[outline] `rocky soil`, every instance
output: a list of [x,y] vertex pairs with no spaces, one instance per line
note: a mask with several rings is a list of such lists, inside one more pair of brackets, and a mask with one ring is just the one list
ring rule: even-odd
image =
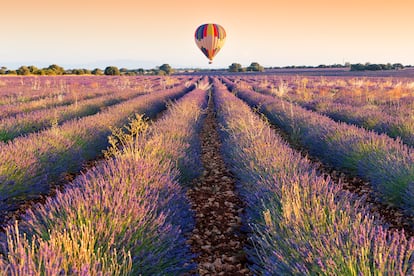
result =
[[242,224],[241,215],[243,211],[243,205],[235,190],[235,180],[226,166],[220,154],[220,139],[217,131],[218,125],[216,120],[212,101],[210,101],[207,116],[203,127],[200,136],[202,148],[202,160],[204,168],[204,172],[202,176],[194,181],[192,189],[187,192],[196,218],[196,225],[188,241],[191,246],[192,250],[197,256],[194,261],[197,265],[197,269],[193,274],[206,275],[253,275],[246,266],[247,260],[243,248],[246,241],[246,237],[240,230]]

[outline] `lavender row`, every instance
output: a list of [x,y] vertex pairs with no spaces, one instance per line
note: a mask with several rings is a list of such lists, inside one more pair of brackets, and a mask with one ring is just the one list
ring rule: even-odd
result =
[[123,151],[115,149],[114,157],[103,162],[85,174],[76,178],[72,184],[42,205],[38,205],[27,213],[19,224],[8,228],[4,256],[0,261],[0,274],[21,275],[177,275],[187,272],[193,268],[190,263],[193,256],[185,240],[185,234],[194,224],[184,189],[178,180],[183,178],[179,170],[188,170],[198,165],[198,168],[191,174],[196,175],[201,167],[196,140],[202,113],[202,108],[206,106],[206,92],[197,89],[185,95],[179,102],[170,105],[166,114],[151,126],[139,117],[131,122],[127,128],[129,132],[114,138],[122,138]]
[[124,125],[130,116],[136,113],[145,113],[147,117],[152,117],[165,108],[165,101],[169,99],[178,98],[186,93],[191,89],[180,86],[175,88],[139,97],[110,107],[101,113],[76,120],[69,121],[60,126],[14,139],[11,143],[0,145],[0,153],[2,157],[0,161],[0,211],[11,206],[16,201],[37,196],[42,193],[48,192],[52,183],[59,182],[63,174],[77,172],[85,161],[95,159],[108,145],[107,137],[111,132],[111,128]]
[[[286,92],[289,97],[292,97],[299,101],[304,101],[308,97],[312,99],[317,99],[322,98],[332,100],[339,103],[348,104],[355,106],[375,105],[381,108],[393,107],[395,103],[403,105],[407,103],[411,104],[414,103],[414,98],[412,94],[414,90],[414,83],[411,79],[401,78],[362,78],[336,77],[284,76],[275,77],[267,76],[263,78],[258,77],[254,80],[242,78],[256,87],[261,88],[270,88],[273,93]],[[283,92],[278,88],[282,88]]]
[[135,77],[113,76],[22,76],[18,77],[12,76],[2,76],[0,79],[0,105],[30,102],[50,97],[57,94],[64,95],[69,94],[74,91],[88,91],[111,90],[115,90],[132,88],[138,84],[149,82],[158,81],[160,77],[141,76]]
[[19,114],[36,111],[42,109],[55,107],[68,105],[73,104],[79,101],[91,99],[113,93],[113,91],[108,91],[102,90],[98,91],[94,90],[88,90],[88,91],[65,93],[50,94],[46,97],[39,99],[27,102],[23,102],[19,103],[15,102],[8,104],[0,105],[0,118],[6,118],[11,116],[15,116]]
[[[8,83],[2,88],[1,83],[4,79],[0,78],[0,90],[4,90],[4,96],[3,103],[0,107],[0,117],[14,116],[14,115],[47,108],[72,104],[85,99],[89,99],[118,92],[139,91],[143,91],[152,92],[157,86],[160,90],[164,83],[161,79],[155,78],[101,77],[74,77],[63,76],[58,77],[46,77],[40,81],[34,82],[39,84],[29,87],[27,86],[33,81],[33,77],[22,77],[23,86],[15,83]],[[2,101],[0,96],[0,102]],[[13,94],[18,93],[18,95]]]
[[126,92],[120,92],[102,96],[87,100],[83,100],[66,106],[62,106],[25,113],[18,114],[14,117],[10,117],[0,120],[0,140],[5,142],[19,136],[44,129],[59,125],[68,120],[81,117],[92,115],[101,111],[110,106],[120,103],[124,101],[148,93],[144,91],[130,91]]
[[372,78],[362,78],[364,79],[341,77],[305,77],[279,76],[278,78],[267,76],[260,78],[258,76],[254,79],[241,78],[230,78],[242,85],[248,85],[256,91],[261,91],[272,94],[297,103],[304,104],[310,103],[323,105],[330,102],[357,107],[364,109],[375,109],[385,113],[393,117],[401,119],[411,117],[414,104],[414,83],[408,79]]
[[271,96],[263,95],[246,89],[237,91],[237,96],[247,101],[250,105],[259,106],[261,111],[268,117],[271,122],[279,126],[290,135],[291,139],[306,147],[311,155],[318,156],[322,161],[350,172],[368,180],[384,202],[401,207],[409,214],[414,214],[414,153],[413,149],[383,134],[382,135],[345,123],[338,123],[327,117]]
[[309,103],[302,106],[318,112],[331,118],[336,121],[340,121],[357,125],[366,129],[385,134],[393,138],[399,138],[406,144],[410,146],[414,146],[414,118],[399,116],[392,116],[385,112],[375,109],[356,107],[339,103],[327,102]]
[[[253,82],[256,91],[260,91],[264,93],[276,95],[297,103],[306,108],[312,109],[332,118],[336,121],[341,121],[354,124],[367,129],[386,134],[391,137],[395,138],[399,137],[406,145],[414,146],[414,118],[412,115],[414,106],[413,97],[408,85],[413,85],[413,83],[409,83],[404,86],[400,83],[394,84],[386,88],[364,88],[367,90],[359,91],[357,87],[349,88],[341,87],[338,91],[332,88],[322,79],[310,79],[308,83],[304,86],[293,85],[288,82],[279,81],[279,87],[274,92],[274,88],[270,89],[268,84],[265,88],[257,82]],[[271,83],[270,87],[275,87],[277,83],[266,80],[266,84]],[[385,81],[378,80],[372,83],[380,84]],[[281,87],[280,83],[286,86]],[[287,93],[289,89],[291,93]]]
[[[409,100],[410,96],[405,96],[400,104],[399,100],[396,104],[390,104],[391,100],[384,103],[375,99],[379,97],[378,92],[374,91],[365,91],[365,96],[352,96],[352,90],[346,93],[342,91],[343,96],[325,95],[330,93],[322,91],[327,89],[326,84],[320,84],[320,80],[312,80],[312,87],[307,87],[311,96],[308,100],[303,96],[304,92],[300,92],[298,87],[292,88],[292,93],[285,94],[285,92],[281,91],[274,92],[267,87],[257,86],[257,82],[253,82],[256,91],[260,91],[262,93],[276,95],[299,104],[303,107],[316,111],[331,118],[336,121],[351,123],[369,130],[373,130],[379,133],[383,133],[393,138],[399,138],[405,143],[410,146],[414,146],[414,119],[411,114],[414,106]],[[352,101],[353,98],[362,98],[372,98],[371,102],[363,105],[357,103],[360,101]],[[289,89],[286,85],[285,90]]]
[[317,175],[310,162],[292,149],[273,131],[269,125],[251,111],[249,107],[239,99],[227,91],[223,85],[215,82],[214,94],[218,118],[222,125],[223,151],[226,160],[231,166],[232,171],[238,179],[237,187],[246,204],[246,219],[251,232],[250,239],[252,243],[247,249],[248,257],[252,264],[249,268],[258,275],[412,275],[414,271],[414,239],[408,240],[403,233],[388,231],[371,218],[360,202],[329,179]]

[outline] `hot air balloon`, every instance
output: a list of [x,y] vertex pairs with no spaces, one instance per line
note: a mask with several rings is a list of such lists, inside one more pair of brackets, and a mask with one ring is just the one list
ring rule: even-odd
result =
[[210,60],[208,64],[211,64],[214,57],[219,51],[223,47],[226,37],[226,33],[223,27],[217,24],[204,24],[198,27],[195,32],[195,41],[197,45],[206,57]]

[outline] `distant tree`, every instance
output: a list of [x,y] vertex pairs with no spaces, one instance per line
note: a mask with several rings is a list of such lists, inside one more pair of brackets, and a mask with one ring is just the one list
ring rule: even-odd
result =
[[404,67],[402,64],[398,63],[393,64],[389,63],[385,64],[377,64],[365,63],[365,65],[364,65],[360,63],[356,64],[351,64],[351,71],[362,71],[367,70],[371,71],[386,70],[394,70],[403,69]]
[[31,65],[27,67],[29,70],[31,74],[39,74],[39,68],[35,67],[37,66]]
[[16,75],[17,74],[16,70],[6,70],[6,74],[9,75]]
[[359,63],[355,64],[351,64],[350,69],[350,71],[361,71],[365,70],[365,66],[363,64]]
[[28,67],[26,66],[22,66],[20,67],[16,70],[16,73],[19,75],[29,75],[31,73]]
[[159,67],[159,71],[164,71],[165,73],[165,74],[169,75],[174,72],[173,71],[172,67],[168,64],[164,64]]
[[[63,75],[65,71],[64,68],[55,64],[50,65],[47,69],[47,73],[48,71],[50,75]],[[51,72],[52,71],[54,72]]]
[[2,75],[6,74],[7,68],[7,67],[2,66],[0,69],[0,75]]
[[143,73],[144,75],[145,71],[143,68],[140,68],[136,70],[138,74],[142,75]]
[[120,73],[119,69],[115,66],[109,66],[105,68],[104,73],[106,75],[120,75]]
[[264,71],[264,67],[260,65],[260,64],[256,62],[252,62],[250,66],[247,69],[247,71],[251,71],[262,72]]
[[389,70],[393,69],[391,64],[389,63],[385,64],[378,64],[381,69],[379,70]]
[[137,74],[137,72],[131,71],[126,71],[128,72],[124,73],[124,75],[129,76],[136,76]]
[[73,70],[69,70],[71,71],[70,74],[81,75],[82,75],[90,73],[90,71],[86,69],[71,69]]
[[96,69],[93,69],[91,73],[94,75],[104,75],[104,71],[98,68],[94,68]]
[[242,71],[242,65],[238,63],[232,63],[229,67],[229,72],[238,72]]
[[58,75],[58,72],[60,71],[55,71],[54,69],[46,68],[42,69],[42,71],[43,71],[45,75]]
[[55,68],[51,68],[47,67],[49,68],[44,68],[40,69],[37,73],[39,75],[61,75],[65,74],[65,70],[62,71],[58,69],[57,71]]
[[392,64],[393,69],[400,70],[398,69],[402,69],[405,67],[400,63],[396,63]]
[[375,71],[382,70],[383,70],[384,67],[379,64],[369,64],[365,66],[365,70]]
[[128,69],[126,68],[120,68],[119,70],[121,74],[124,74],[128,72]]

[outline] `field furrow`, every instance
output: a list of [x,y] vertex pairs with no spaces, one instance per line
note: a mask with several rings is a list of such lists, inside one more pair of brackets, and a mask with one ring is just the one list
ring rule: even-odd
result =
[[66,121],[76,118],[92,115],[97,113],[108,107],[147,93],[143,91],[129,91],[131,92],[119,93],[120,92],[91,99],[79,101],[70,105],[54,107],[48,109],[44,109],[26,113],[20,113],[13,117],[10,117],[0,120],[0,141],[6,142],[24,134],[35,132],[46,129],[51,127],[60,125]]
[[49,97],[35,101],[26,102],[22,103],[13,103],[2,105],[0,107],[0,118],[3,119],[21,114],[27,113],[50,108],[70,105],[83,100],[86,100],[111,94],[114,92],[108,90],[107,93],[96,93],[86,92],[79,95],[70,94],[68,95],[59,94],[57,95],[50,95]]
[[305,108],[313,110],[325,115],[338,122],[343,122],[356,125],[379,133],[383,133],[395,139],[399,138],[406,144],[410,146],[414,146],[414,102],[408,88],[403,89],[400,82],[391,87],[387,87],[388,91],[381,91],[385,88],[365,88],[365,91],[359,91],[358,88],[354,88],[350,91],[343,91],[345,87],[340,87],[339,92],[331,88],[331,92],[326,92],[329,88],[326,83],[324,86],[315,80],[310,80],[306,87],[298,85],[291,87],[291,91],[287,93],[289,83],[284,84],[284,88],[275,89],[279,84],[269,81],[271,88],[267,84],[264,88],[259,81],[253,81],[249,83],[255,90],[265,94],[277,96],[296,103]]
[[218,133],[219,126],[215,117],[215,113],[213,99],[210,95],[209,104],[207,110],[207,114],[200,134],[201,146],[201,156],[203,172],[202,176],[194,180],[192,187],[187,193],[195,216],[195,227],[189,239],[192,250],[196,255],[197,270],[195,272],[201,275],[252,275],[246,267],[246,258],[243,248],[246,241],[246,237],[241,231],[243,205],[235,190],[234,184],[236,180],[232,175],[224,162],[220,152],[221,144]]
[[[126,78],[114,77],[110,78],[98,77],[88,77],[84,78],[74,77],[67,77],[63,78],[53,77],[35,77],[33,78],[27,77],[22,79],[22,83],[16,83],[16,78],[6,79],[3,78],[0,82],[0,97],[0,118],[4,119],[7,117],[43,109],[74,104],[80,101],[117,93],[128,93],[134,91],[152,91],[157,87],[165,89],[165,82],[160,79],[155,77],[137,78]],[[1,82],[4,82],[2,87]]]
[[[184,233],[190,230],[193,223],[184,187],[190,184],[191,180],[200,174],[199,146],[197,140],[197,132],[207,99],[205,90],[195,89],[177,102],[169,105],[168,111],[151,126],[139,117],[129,123],[128,131],[121,135],[119,131],[113,138],[119,142],[113,144],[113,157],[101,163],[83,175],[76,178],[74,182],[44,204],[36,206],[27,213],[22,221],[9,227],[6,234],[7,242],[3,258],[0,259],[0,273],[19,275],[26,274],[35,275],[179,275],[194,269],[190,262],[193,255],[185,241]],[[122,150],[118,149],[122,144]]]
[[385,135],[379,135],[373,132],[369,132],[361,128],[343,123],[337,123],[327,117],[305,109],[285,101],[269,96],[260,94],[247,89],[239,89],[236,94],[251,105],[256,106],[274,123],[290,135],[292,140],[306,148],[310,154],[318,157],[323,162],[346,171],[369,181],[375,191],[383,202],[392,206],[397,206],[412,216],[414,212],[413,188],[414,170],[414,151],[405,145]]
[[246,219],[252,232],[250,238],[253,243],[247,249],[249,259],[253,264],[250,269],[260,275],[410,275],[414,272],[413,254],[414,240],[405,238],[404,233],[388,230],[372,218],[361,202],[329,179],[318,175],[311,163],[289,147],[262,118],[254,114],[248,106],[229,92],[226,87],[216,81],[215,94],[219,121],[223,124],[222,137],[224,137],[223,152],[227,162],[231,164],[232,171],[239,181],[237,185],[246,204]]
[[409,118],[395,117],[383,112],[375,110],[366,110],[348,105],[338,104],[326,105],[322,108],[312,105],[303,105],[303,107],[310,109],[319,113],[325,115],[338,122],[343,122],[356,125],[365,129],[374,131],[378,133],[383,133],[395,139],[399,138],[402,142],[414,148],[414,118]]
[[19,204],[28,199],[37,198],[40,194],[48,192],[53,185],[59,182],[64,174],[79,171],[84,163],[95,158],[109,145],[107,137],[111,132],[112,128],[123,126],[134,113],[142,113],[148,117],[152,117],[165,108],[165,100],[174,99],[182,96],[190,90],[183,85],[175,88],[136,98],[113,106],[98,114],[67,122],[60,126],[26,136],[17,138],[7,144],[0,144],[0,154],[2,158],[0,162],[0,211],[14,209]]

